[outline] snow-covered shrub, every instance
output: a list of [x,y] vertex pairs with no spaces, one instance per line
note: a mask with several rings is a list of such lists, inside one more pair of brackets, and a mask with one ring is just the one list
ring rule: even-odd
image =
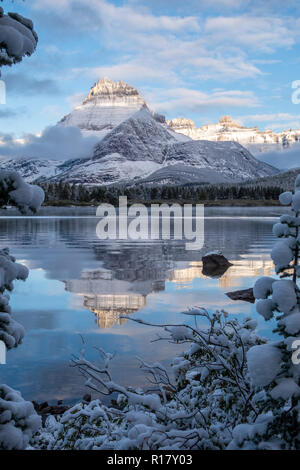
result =
[[12,389],[6,385],[0,385],[0,450],[21,450],[26,448],[33,434],[36,433],[41,425],[41,418],[37,415],[31,402],[27,402],[22,398],[20,393]]
[[[22,326],[12,319],[9,304],[9,296],[5,291],[11,291],[13,288],[13,281],[19,279],[25,280],[28,275],[28,271],[27,267],[17,263],[14,257],[9,254],[8,248],[0,249],[0,340],[4,341],[8,349],[18,345],[24,336],[24,330]],[[15,172],[0,171],[0,206],[11,204],[15,205],[22,213],[35,212],[39,209],[44,199],[44,192],[40,187],[28,184]]]
[[273,233],[282,240],[275,244],[271,254],[277,274],[281,275],[279,279],[264,277],[259,279],[254,287],[254,294],[257,300],[257,311],[267,320],[275,316],[278,325],[275,331],[283,338],[266,345],[255,346],[249,350],[247,355],[249,370],[252,382],[256,390],[261,390],[265,394],[259,405],[261,411],[255,423],[244,428],[237,427],[234,431],[234,438],[229,448],[289,449],[300,449],[300,366],[292,362],[293,342],[300,339],[300,291],[297,282],[300,276],[299,256],[300,252],[300,174],[295,183],[295,191],[283,193],[280,197],[280,202],[284,205],[291,205],[291,213],[281,216],[280,223],[274,224]]
[[57,420],[53,417],[48,419],[45,428],[39,431],[32,441],[34,447],[44,449],[171,449],[224,449],[232,439],[232,430],[234,426],[245,422],[254,421],[259,412],[256,402],[262,397],[253,393],[249,384],[246,356],[248,350],[263,343],[255,334],[256,322],[248,318],[242,324],[235,320],[228,320],[226,312],[217,312],[211,316],[206,310],[195,308],[185,313],[200,316],[206,320],[208,327],[200,329],[185,325],[163,326],[170,342],[189,344],[189,349],[175,358],[173,364],[176,383],[172,383],[167,371],[161,364],[147,364],[141,360],[141,367],[149,377],[150,386],[148,390],[126,388],[115,383],[110,375],[109,366],[113,356],[99,349],[103,359],[103,366],[99,367],[87,361],[84,356],[84,351],[80,358],[75,359],[75,364],[88,379],[86,384],[93,390],[107,395],[116,394],[118,398],[110,405],[104,405],[99,398],[88,404],[79,403]]
[[13,281],[17,279],[25,280],[28,275],[28,268],[18,263],[16,263],[15,258],[10,255],[8,248],[0,249],[0,338],[5,344],[8,350],[16,346],[22,341],[25,333],[23,326],[11,318],[11,309],[9,305],[9,295],[4,291],[7,290],[11,291],[13,288]]
[[[26,401],[21,397],[20,393],[12,389],[6,385],[0,384],[0,449],[12,450],[13,449],[20,450],[26,448],[33,434],[37,431],[41,424],[41,421],[34,409],[32,403]],[[24,328],[12,318],[9,303],[9,295],[5,292],[13,290],[13,281],[17,279],[25,280],[28,275],[28,271],[27,267],[17,263],[14,257],[9,254],[8,248],[0,249],[0,340],[4,342],[7,349],[18,346],[24,336]],[[23,213],[30,210],[35,212],[43,201],[44,195],[43,191],[39,188],[25,183],[21,177],[15,172],[4,172],[0,171],[0,205],[9,204],[15,204]]]
[[24,56],[30,56],[35,50],[37,45],[38,39],[37,35],[33,28],[33,24],[31,20],[24,17],[16,13],[9,13],[5,15],[2,7],[0,7],[0,67],[4,65],[9,66],[21,61]]
[[26,183],[18,173],[14,171],[8,171],[0,170],[0,207],[10,204],[15,205],[21,213],[37,212],[44,200],[44,191],[38,186]]

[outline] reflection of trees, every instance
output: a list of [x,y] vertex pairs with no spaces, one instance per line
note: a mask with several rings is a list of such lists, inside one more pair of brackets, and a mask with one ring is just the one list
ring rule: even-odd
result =
[[[47,277],[60,280],[65,279],[66,290],[83,296],[83,303],[100,318],[99,325],[109,325],[120,322],[119,316],[137,311],[143,306],[149,293],[164,290],[166,280],[175,282],[182,286],[184,281],[190,282],[197,277],[203,278],[201,261],[203,254],[219,248],[234,265],[219,279],[220,287],[237,286],[241,277],[268,274],[268,265],[266,261],[249,260],[252,250],[256,253],[261,247],[261,240],[270,238],[270,226],[273,221],[266,222],[262,219],[236,219],[206,218],[205,223],[205,247],[200,251],[186,251],[184,241],[160,241],[150,242],[110,241],[104,242],[99,240],[96,235],[97,218],[54,218],[2,219],[2,236],[10,238],[13,245],[22,245],[20,255],[30,260],[30,266],[45,269]],[[146,299],[140,302],[134,301],[120,301],[122,295],[125,299],[139,297]]]
[[114,272],[115,277],[119,279],[138,280],[165,280],[169,270],[178,268],[178,263],[200,261],[204,253],[218,249],[222,251],[228,259],[238,259],[239,256],[260,248],[260,239],[270,237],[271,220],[267,223],[261,219],[205,219],[205,245],[201,251],[186,251],[183,242],[176,241],[136,242],[123,241],[103,242],[96,238],[97,218],[79,218],[75,219],[61,218],[44,218],[12,219],[6,218],[1,220],[1,228],[2,236],[10,240],[11,245],[22,245],[22,256],[29,260],[32,267],[45,269],[48,277],[58,280],[79,277],[84,269],[97,269],[100,265],[106,269]]

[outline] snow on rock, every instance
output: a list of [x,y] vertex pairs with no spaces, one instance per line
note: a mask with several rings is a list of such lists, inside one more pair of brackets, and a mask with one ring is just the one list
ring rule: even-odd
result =
[[41,425],[41,419],[35,411],[32,403],[24,400],[19,392],[14,390],[6,385],[0,385],[0,450],[21,450],[26,449],[33,434],[37,432]]
[[33,23],[29,20],[16,13],[9,13],[5,16],[2,7],[0,10],[0,65],[11,65],[21,61],[24,56],[30,56],[36,48],[38,40],[37,35],[33,29]]
[[[28,179],[34,172],[34,176],[30,181],[46,180],[55,181],[63,181],[79,184],[109,184],[126,183],[155,185],[195,183],[231,183],[250,179],[275,175],[280,171],[271,166],[259,161],[246,149],[237,142],[213,142],[209,140],[194,141],[187,136],[173,131],[166,123],[164,117],[151,111],[136,89],[126,83],[113,81],[104,77],[96,83],[83,103],[58,123],[57,128],[62,126],[79,128],[84,135],[96,137],[99,142],[94,151],[87,150],[85,158],[73,158],[61,164],[30,159],[29,165],[23,160],[19,161],[17,170]],[[10,160],[1,164],[2,168],[12,169],[14,165]]]
[[279,133],[276,133],[269,129],[261,131],[256,127],[245,127],[234,121],[229,116],[225,116],[220,119],[218,123],[205,125],[197,129],[194,123],[191,119],[183,118],[176,118],[167,122],[172,131],[185,135],[195,140],[206,140],[218,142],[225,141],[231,141],[240,143],[255,155],[265,151],[276,150],[281,150],[299,142],[300,138],[300,129],[294,130],[285,130]]
[[[12,158],[10,159],[4,159],[0,160],[0,170],[9,171],[14,171],[18,173],[27,183],[31,183],[37,181],[41,181],[53,176],[60,172],[60,165],[62,165],[62,162],[58,160],[54,160],[42,159],[37,160],[29,158],[20,158],[16,159]],[[1,145],[0,147],[0,155],[1,153]]]
[[[183,142],[178,141],[165,125],[155,119],[153,115],[147,108],[144,107],[112,130],[96,146],[93,155],[85,159],[66,162],[65,170],[52,179],[66,181],[70,183],[111,184],[124,181],[142,184],[166,184],[183,183],[187,181],[204,182],[232,182],[277,173],[275,169],[258,161],[245,149],[236,143],[226,142],[191,141]],[[116,164],[112,164],[116,157],[120,161]],[[145,170],[143,174],[140,173],[143,166]],[[135,162],[143,162],[142,166]]]
[[275,346],[271,344],[264,344],[262,345],[258,345],[250,348],[247,354],[247,359],[249,371],[252,381],[255,386],[265,386],[271,383],[275,378],[280,371],[281,367],[281,353],[279,349]]
[[220,250],[214,250],[216,251],[212,251],[205,253],[204,257],[206,257],[212,255],[223,255],[222,251]]
[[141,97],[136,89],[128,84],[121,81],[115,82],[107,78],[102,78],[92,87],[86,99],[69,114],[62,119],[59,124],[65,126],[75,126],[80,128],[84,134],[90,135],[91,134],[99,136],[99,140],[118,125],[143,107],[146,107],[146,103]]

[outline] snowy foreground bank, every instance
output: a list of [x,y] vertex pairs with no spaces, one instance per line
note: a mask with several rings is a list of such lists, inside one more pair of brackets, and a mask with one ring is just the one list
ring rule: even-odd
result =
[[[195,307],[184,314],[197,316],[204,327],[196,328],[186,325],[158,325],[158,333],[162,332],[160,340],[186,344],[186,351],[173,359],[174,384],[162,364],[139,363],[149,380],[147,390],[125,388],[114,382],[109,368],[114,356],[99,349],[103,366],[96,366],[85,359],[84,352],[72,362],[87,379],[87,386],[99,393],[99,399],[87,404],[79,403],[64,413],[60,418],[48,417],[44,428],[31,403],[23,400],[21,396],[6,385],[0,385],[0,449],[110,449],[114,450],[155,449],[300,449],[300,367],[297,353],[300,343],[300,293],[297,283],[300,276],[299,258],[300,236],[300,176],[297,177],[294,193],[285,193],[279,197],[282,204],[291,207],[274,227],[274,234],[280,239],[271,252],[278,278],[262,277],[254,286],[257,310],[267,321],[275,316],[280,340],[269,342],[256,334],[256,322],[249,317],[241,322],[230,318],[225,311],[210,313],[203,307]],[[8,303],[9,299],[5,291],[11,290],[13,279],[26,279],[27,270],[16,263],[5,249],[0,254],[1,295],[0,338],[9,348],[19,345],[24,334],[21,325],[16,325],[12,318]],[[23,186],[15,180],[9,184],[0,180],[1,194],[7,193],[9,201],[19,205],[19,200],[8,194],[12,191],[11,183],[17,189]],[[102,403],[101,394],[118,396],[109,406]],[[35,210],[39,207],[23,197],[23,209],[30,208]]]

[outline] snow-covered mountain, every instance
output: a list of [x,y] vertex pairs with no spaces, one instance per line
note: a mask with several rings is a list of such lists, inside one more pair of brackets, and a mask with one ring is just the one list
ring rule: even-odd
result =
[[142,108],[147,106],[145,102],[136,89],[128,84],[121,81],[115,82],[107,78],[102,78],[92,87],[86,99],[69,114],[62,119],[58,124],[66,126],[75,126],[80,128],[84,135],[90,134],[97,135],[101,138],[123,121]]
[[276,174],[278,170],[255,159],[246,149],[236,142],[213,142],[209,131],[205,140],[191,140],[194,136],[192,125],[187,136],[171,123],[167,124],[164,117],[151,111],[136,89],[121,81],[115,82],[105,78],[96,83],[83,103],[62,119],[56,126],[77,126],[84,135],[95,135],[98,141],[91,154],[86,155],[86,158],[75,158],[67,161],[22,159],[1,161],[0,168],[17,170],[27,181],[65,181],[70,183],[97,184],[135,183],[141,181],[147,184],[167,184],[192,182],[232,182],[268,176]]
[[53,176],[60,172],[60,166],[62,162],[57,160],[51,160],[41,159],[39,160],[27,158],[13,159],[0,160],[0,169],[7,170],[12,170],[17,172],[22,175],[26,182],[31,183],[38,180],[43,180]]
[[291,129],[277,133],[269,129],[261,131],[256,127],[245,127],[235,122],[228,116],[223,116],[218,123],[214,124],[205,125],[197,129],[192,120],[185,118],[176,118],[167,122],[170,128],[174,131],[188,136],[194,140],[227,141],[231,141],[238,142],[249,150],[253,154],[282,148],[286,148],[296,143],[300,143],[300,129],[295,130]]
[[178,139],[178,135],[156,120],[148,109],[143,108],[111,131],[99,143],[95,148],[94,153],[91,157],[66,163],[64,171],[50,179],[55,180],[63,180],[71,183],[108,184],[132,181],[154,182],[160,184],[185,183],[186,179],[201,182],[230,182],[272,175],[277,173],[276,169],[255,159],[246,149],[236,142],[223,142],[195,141],[185,138]]

